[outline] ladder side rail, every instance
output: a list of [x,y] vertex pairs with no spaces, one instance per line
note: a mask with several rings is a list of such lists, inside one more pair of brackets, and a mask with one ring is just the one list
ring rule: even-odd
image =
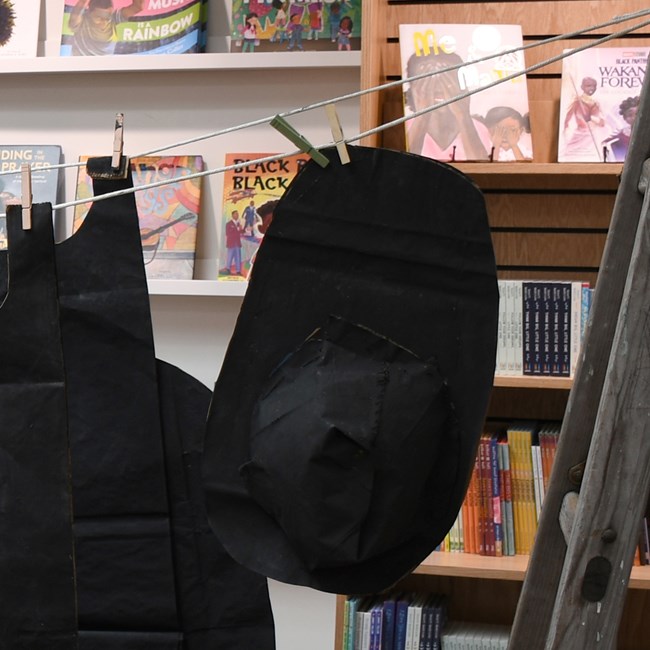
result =
[[647,74],[642,90],[640,104],[627,157],[625,161],[601,264],[588,325],[561,429],[559,444],[528,568],[510,636],[509,650],[544,650],[566,551],[566,543],[558,520],[565,494],[579,488],[579,472],[571,471],[586,460],[590,446],[626,280],[643,201],[638,186],[644,161],[650,157],[650,97],[648,89],[650,82]]

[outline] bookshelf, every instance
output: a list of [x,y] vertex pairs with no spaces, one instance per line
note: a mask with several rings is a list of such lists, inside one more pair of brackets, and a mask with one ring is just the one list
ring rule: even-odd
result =
[[[618,164],[558,164],[557,157],[561,62],[556,62],[527,75],[534,154],[533,162],[511,163],[458,163],[454,165],[472,178],[485,194],[500,279],[588,280],[595,287],[622,166]],[[373,87],[401,77],[398,30],[399,23],[513,23],[522,25],[525,44],[604,22],[619,15],[648,8],[643,0],[611,0],[603,3],[586,0],[526,0],[467,2],[399,0],[375,0],[365,5],[361,79],[362,88]],[[451,619],[511,625],[528,563],[528,556],[494,558],[458,553],[434,553],[397,585],[402,589],[446,593],[449,597]],[[527,418],[558,420],[563,416],[572,381],[548,378],[496,376],[487,418],[502,421]],[[644,646],[643,622],[650,613],[650,567],[633,567],[618,640],[618,650],[634,650]],[[402,116],[401,88],[393,88],[361,97],[361,132]],[[583,38],[547,44],[525,51],[527,66],[561,53],[563,49],[586,43]],[[404,127],[400,125],[366,138],[364,144],[404,150]],[[611,41],[609,46],[650,46],[650,29],[646,28],[632,36]],[[341,650],[344,596],[338,596],[335,650]],[[602,36],[616,29],[599,28],[594,36]]]

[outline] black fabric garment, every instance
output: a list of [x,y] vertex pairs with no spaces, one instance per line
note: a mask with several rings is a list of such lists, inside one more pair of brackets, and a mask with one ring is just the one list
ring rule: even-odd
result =
[[0,374],[0,647],[12,650],[71,650],[76,648],[76,623],[67,422],[64,371],[57,298],[56,270],[50,204],[33,206],[31,229],[23,230],[21,206],[8,206],[7,225],[9,252],[0,252],[4,290],[9,275],[8,292],[0,308],[0,338],[3,342]]
[[[93,203],[79,231],[56,246],[60,309],[68,398],[80,632],[109,632],[154,633],[148,643],[151,650],[167,650],[182,639],[177,610],[170,525],[151,320],[135,202],[133,193]],[[124,180],[94,180],[95,196],[133,186],[130,176]],[[116,650],[132,647],[129,642],[119,646],[119,634],[114,639]],[[110,166],[110,160],[99,159],[100,163]]]
[[171,364],[158,360],[157,371],[170,504],[176,579],[185,650],[275,650],[275,634],[266,578],[239,565],[227,554],[209,526],[200,474],[200,464],[205,434],[205,425],[212,392],[197,380]]
[[275,579],[337,593],[364,593],[384,590],[421,562],[441,541],[455,519],[468,482],[491,390],[496,350],[498,298],[495,263],[483,196],[475,185],[452,167],[418,156],[381,149],[350,147],[352,163],[342,166],[334,149],[324,151],[331,163],[324,169],[310,160],[281,199],[257,255],[249,286],[215,388],[208,423],[202,471],[211,526],[230,554],[247,567]]

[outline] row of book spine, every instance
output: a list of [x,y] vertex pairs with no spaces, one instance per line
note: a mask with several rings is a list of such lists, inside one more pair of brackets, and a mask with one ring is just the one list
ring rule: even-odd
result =
[[374,596],[350,596],[346,599],[343,613],[342,650],[441,650],[443,630],[447,621],[447,596],[435,594],[412,592],[400,592]]
[[534,375],[564,377],[571,377],[574,373],[591,305],[592,291],[588,283],[569,281],[499,280],[498,284],[500,297],[496,368],[495,375]]
[[511,424],[505,432],[487,432],[482,435],[466,495],[455,522],[438,550],[446,552],[464,552],[496,557],[530,553],[532,547],[543,502],[556,452],[561,424],[557,422],[545,422],[540,424],[530,421],[518,421]]
[[[495,557],[527,554],[531,552],[558,445],[561,424],[557,422],[518,421],[511,424],[504,433],[486,433],[482,435],[466,495],[455,522],[437,550],[452,553],[469,553]],[[646,507],[646,515],[641,522],[633,563],[637,566],[650,564],[650,534],[648,525],[650,500]]]

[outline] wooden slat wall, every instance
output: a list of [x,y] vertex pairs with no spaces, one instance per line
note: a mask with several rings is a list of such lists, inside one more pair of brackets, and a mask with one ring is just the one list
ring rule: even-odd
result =
[[[519,163],[522,172],[503,174],[467,163],[458,167],[471,176],[485,192],[500,276],[506,278],[542,278],[579,279],[595,283],[617,187],[615,172],[590,177],[591,165],[583,165],[584,177],[579,180],[574,170],[564,179],[559,165],[554,177],[541,178],[535,173],[527,175],[525,163]],[[362,85],[366,88],[401,78],[399,43],[399,24],[427,22],[454,23],[510,23],[521,24],[526,44],[602,23],[620,15],[648,8],[645,0],[577,0],[490,2],[421,2],[389,0],[368,0],[364,5]],[[527,76],[534,155],[534,163],[555,163],[557,155],[561,62],[556,62]],[[367,95],[362,100],[362,131],[401,117],[403,113],[402,88],[396,88]],[[599,28],[587,36],[543,45],[526,51],[526,62],[530,65],[561,53],[563,49],[588,43],[594,35],[604,36],[649,18],[631,20],[610,28]],[[365,139],[365,144],[401,150],[405,148],[404,124]],[[625,38],[614,39],[609,45],[621,46],[632,42],[636,45],[650,45],[650,27],[646,27]]]
[[[364,5],[362,87],[369,88],[401,77],[398,33],[400,23],[509,23],[521,25],[526,45],[565,33],[579,30],[602,23],[622,14],[647,9],[645,0],[564,0],[460,3],[440,2],[399,2],[387,0],[366,0]],[[533,128],[540,137],[534,142],[535,160],[539,162],[555,162],[556,148],[543,145],[556,139],[557,125],[557,111],[551,108],[559,102],[561,62],[556,62],[528,75],[528,87]],[[367,95],[362,100],[362,131],[375,126],[390,116],[397,117],[403,113],[400,88]],[[599,29],[584,36],[528,49],[525,54],[527,65],[535,64],[561,53],[563,49],[585,44],[594,37],[601,37],[642,22],[648,18],[627,21],[619,26]],[[632,42],[637,46],[650,44],[650,27],[645,27],[624,38],[614,40],[608,45],[621,46]],[[380,135],[370,137],[366,144],[390,146],[394,148],[395,142],[385,143]],[[404,148],[403,127],[396,138]]]

